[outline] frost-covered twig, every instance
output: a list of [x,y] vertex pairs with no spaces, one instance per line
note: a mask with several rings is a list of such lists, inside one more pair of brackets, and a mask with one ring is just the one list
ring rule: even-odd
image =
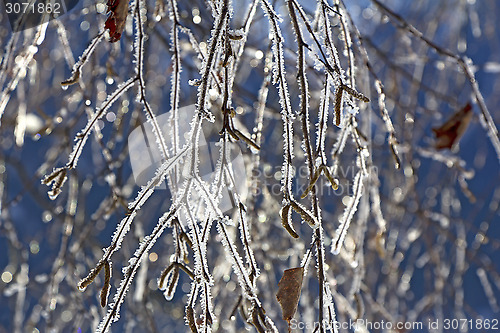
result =
[[442,47],[429,39],[420,31],[400,16],[378,0],[371,0],[375,5],[400,25],[399,27],[419,39],[440,54],[449,58],[456,62],[458,66],[462,69],[470,84],[481,113],[481,124],[486,131],[489,138],[497,154],[497,157],[500,164],[500,139],[498,130],[484,100],[483,94],[481,93],[472,68],[472,60],[466,57],[462,57]]

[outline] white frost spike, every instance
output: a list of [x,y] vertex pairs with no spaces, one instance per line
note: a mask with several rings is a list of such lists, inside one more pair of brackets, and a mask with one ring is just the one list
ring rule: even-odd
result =
[[215,175],[211,185],[212,187],[213,197],[215,201],[219,202],[222,197],[223,184],[224,180],[224,163],[227,163],[229,159],[227,157],[228,151],[226,141],[222,136],[219,142],[215,145],[220,146],[219,153],[219,157],[217,161],[214,173]]
[[177,2],[175,0],[170,2],[170,18],[173,22],[170,34],[170,44],[173,55],[172,59],[173,69],[171,77],[171,92],[170,97],[171,123],[172,129],[171,133],[172,147],[173,154],[176,154],[179,148],[179,132],[178,113],[180,89],[180,74],[182,70],[180,56],[180,51],[178,35],[179,31],[177,24],[178,18]]
[[[330,287],[328,283],[326,283],[324,289],[324,296],[326,312],[328,316],[328,322],[332,323],[336,323],[336,314],[331,291]],[[338,329],[337,325],[334,324],[329,327],[333,327],[333,331],[334,333],[338,333]]]
[[79,59],[74,65],[72,70],[72,74],[70,78],[62,82],[61,83],[63,89],[67,89],[68,86],[78,82],[81,75],[81,69],[87,62],[97,46],[102,40],[104,36],[104,30],[97,35],[97,36],[93,38],[89,45],[83,52]]
[[246,261],[251,268],[254,272],[256,279],[260,275],[260,271],[257,265],[252,248],[250,246],[251,239],[249,230],[249,226],[246,217],[246,210],[243,204],[239,200],[237,197],[240,215],[240,235],[242,243],[245,249]]
[[[119,249],[124,236],[128,233],[131,224],[135,216],[146,200],[151,196],[154,191],[163,181],[166,175],[182,158],[184,150],[177,156],[172,157],[161,165],[156,172],[155,176],[149,181],[147,185],[143,186],[133,202],[129,203],[130,214],[122,219],[115,232],[112,239],[112,245],[106,249],[104,257],[110,257],[112,253]],[[175,210],[172,206],[168,214],[168,219],[170,219]],[[160,220],[164,219],[164,215]]]
[[203,198],[209,213],[214,214],[211,216],[217,216],[220,218],[224,217],[223,216],[222,212],[220,209],[218,203],[218,199],[220,198],[212,198],[212,194],[209,189],[205,181],[204,182],[201,178],[197,177],[198,178],[195,178],[196,181],[195,185],[199,191],[198,192],[199,195]]
[[78,159],[85,145],[85,143],[92,131],[98,120],[103,117],[118,98],[122,95],[130,88],[134,85],[136,78],[131,78],[123,83],[119,85],[117,89],[113,93],[108,96],[106,100],[103,104],[94,114],[89,120],[87,124],[84,129],[77,134],[75,138],[76,144],[74,145],[72,153],[69,156],[69,160],[67,164],[67,168],[71,169],[75,168],[78,162]]
[[283,44],[283,38],[278,23],[281,20],[267,0],[263,0],[261,4],[264,11],[269,20],[271,36],[273,42],[272,51],[274,59],[273,64],[273,84],[278,84],[278,89],[281,108],[281,113],[284,129],[284,148],[283,152],[284,158],[282,169],[282,189],[284,193],[285,200],[289,200],[292,196],[292,180],[293,176],[291,168],[291,161],[293,158],[293,114],[287,85],[285,67]]
[[133,77],[119,86],[107,99],[103,104],[100,109],[97,109],[96,113],[92,115],[84,129],[77,134],[74,140],[76,143],[73,148],[72,152],[69,156],[68,162],[64,168],[55,169],[51,174],[45,177],[41,182],[48,185],[53,182],[54,182],[52,189],[49,193],[49,197],[53,200],[60,194],[62,186],[63,186],[66,180],[66,171],[76,167],[78,159],[82,152],[86,142],[89,136],[96,125],[98,120],[104,116],[114,102],[134,84],[135,80]]
[[[339,83],[344,81],[345,78],[344,71],[340,66],[340,61],[338,56],[338,52],[333,41],[332,31],[330,23],[330,18],[326,15],[331,15],[330,11],[323,7],[322,12],[322,17],[321,32],[325,39],[326,49],[329,63],[333,62],[337,67],[338,72],[335,70],[334,77],[339,80]],[[321,6],[325,6],[324,2]]]
[[[342,127],[339,137],[335,143],[333,149],[333,156],[336,157],[340,155],[343,151],[344,150],[347,139],[352,131],[351,130],[351,126],[349,125],[345,125],[347,126]],[[334,164],[333,168],[332,173],[331,172],[332,177],[336,177],[338,170],[338,161],[336,162],[335,163],[336,159],[334,159]]]
[[110,306],[110,309],[107,314],[102,320],[97,330],[98,333],[103,333],[108,331],[112,323],[117,321],[119,318],[119,314],[121,305],[138,269],[150,250],[161,235],[175,214],[176,209],[173,205],[170,211],[169,218],[165,219],[161,218],[150,235],[144,237],[139,246],[136,250],[133,257],[129,261],[129,265],[123,269],[124,276],[121,281],[120,285],[113,298],[113,302]]
[[212,326],[213,321],[217,319],[212,315],[213,311],[212,299],[211,290],[211,283],[206,281],[202,284],[201,293],[201,307],[203,311],[204,315],[204,319],[201,327],[201,331],[208,333],[212,332]]
[[265,315],[265,318],[264,323],[266,328],[266,332],[273,333],[279,333],[279,332],[273,321],[268,317],[270,316]]
[[463,61],[463,66],[471,84],[478,105],[481,112],[480,123],[487,132],[487,134],[496,152],[498,158],[500,163],[500,142],[499,133],[491,114],[488,109],[483,96],[479,88],[477,80],[476,81],[474,70],[472,69],[473,65],[472,60],[466,57],[464,63]]
[[[222,5],[220,10],[216,12],[219,14],[215,18],[213,28],[211,32],[211,36],[208,42],[208,56],[203,61],[200,71],[201,79],[201,83],[198,89],[197,103],[196,104],[199,115],[207,118],[210,122],[214,122],[215,118],[212,113],[208,109],[208,101],[207,96],[209,88],[209,77],[217,58],[216,55],[218,49],[221,49],[223,31],[227,27],[230,10],[228,1],[225,1]],[[213,12],[214,16],[215,12]]]
[[317,131],[316,136],[317,134],[316,147],[316,151],[321,158],[321,162],[326,163],[325,144],[326,136],[328,125],[328,114],[330,95],[330,83],[331,79],[327,76],[324,88],[320,96],[320,105],[319,107],[320,113]]
[[142,186],[140,191],[133,202],[129,203],[128,208],[131,210],[135,211],[139,210],[144,203],[151,195],[154,192],[155,188],[162,184],[166,176],[172,169],[176,165],[182,161],[185,154],[190,151],[188,148],[184,148],[179,154],[170,158],[163,163],[156,171],[154,176],[146,185]]
[[152,124],[153,133],[156,139],[156,142],[160,150],[162,156],[165,160],[169,155],[165,140],[155,115],[146,99],[146,91],[144,79],[144,68],[143,64],[144,60],[144,42],[145,36],[143,22],[146,21],[146,9],[143,1],[135,1],[133,5],[138,6],[135,17],[136,25],[136,33],[134,47],[135,52],[136,72],[139,83],[139,87],[137,96],[137,100],[143,104],[148,123]]
[[318,228],[320,224],[319,223],[316,217],[304,206],[298,202],[296,201],[291,201],[291,205],[296,212],[298,212],[301,216],[302,220],[306,222],[314,229]]
[[357,209],[360,199],[362,195],[363,185],[363,174],[361,170],[359,170],[354,179],[353,189],[354,195],[351,199],[346,208],[340,221],[340,224],[336,232],[336,235],[332,243],[331,252],[336,255],[339,254],[341,248],[346,235],[353,217]]
[[[196,221],[193,216],[192,208],[186,204],[184,208],[188,221],[189,226],[191,230],[191,238],[193,242],[194,266],[194,272],[196,277],[203,281],[208,281],[209,285],[213,283],[213,279],[209,272],[208,267],[206,253],[206,241],[204,241],[200,232]],[[208,220],[208,224],[212,219],[209,215]]]
[[228,259],[231,261],[234,271],[238,279],[239,284],[242,289],[245,296],[249,299],[255,299],[256,292],[252,284],[247,271],[243,263],[243,261],[232,242],[229,238],[225,225],[222,223],[217,223],[217,228],[218,232],[222,239],[222,243],[227,254]]

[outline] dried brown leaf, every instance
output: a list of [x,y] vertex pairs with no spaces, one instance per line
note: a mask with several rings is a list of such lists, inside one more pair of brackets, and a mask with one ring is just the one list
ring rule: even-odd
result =
[[464,133],[468,126],[472,117],[472,108],[470,103],[467,103],[467,105],[456,113],[440,127],[432,129],[435,135],[437,140],[435,145],[436,149],[450,149],[458,142],[460,138]]
[[278,284],[278,291],[276,295],[277,299],[281,306],[283,315],[283,319],[289,322],[293,317],[297,309],[302,287],[303,280],[304,268],[302,267],[298,267],[285,270],[283,276]]
[[107,12],[109,15],[105,23],[105,29],[109,29],[110,37],[110,42],[117,42],[120,38],[125,26],[128,10],[129,5],[128,0],[108,0],[107,5]]

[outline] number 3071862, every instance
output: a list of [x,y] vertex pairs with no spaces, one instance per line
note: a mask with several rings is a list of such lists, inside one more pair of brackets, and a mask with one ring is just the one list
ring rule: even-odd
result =
[[61,3],[54,3],[46,2],[48,3],[23,2],[21,3],[17,2],[11,3],[13,2],[6,2],[5,5],[7,14],[57,14],[57,15],[61,14]]
[[445,319],[443,322],[444,329],[447,330],[451,329],[455,330],[468,328],[474,330],[474,329],[479,330],[499,330],[499,323],[498,319],[483,319],[477,318],[479,319]]

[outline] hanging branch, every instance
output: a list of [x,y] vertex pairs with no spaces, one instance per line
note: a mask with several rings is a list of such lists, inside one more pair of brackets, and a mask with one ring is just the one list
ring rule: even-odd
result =
[[97,47],[104,37],[104,30],[91,40],[88,46],[83,52],[79,59],[74,65],[72,71],[71,77],[61,82],[61,86],[63,86],[63,89],[67,89],[67,86],[72,85],[77,82],[78,82],[81,76],[81,71],[83,67],[88,61],[91,56],[94,52]]
[[[301,8],[294,0],[287,0],[289,14],[292,21],[292,25],[297,39],[298,49],[297,67],[301,96],[301,108],[300,113],[303,136],[303,148],[306,154],[306,163],[308,167],[309,175],[309,180],[314,174],[314,162],[312,153],[312,149],[309,138],[309,110],[308,99],[309,95],[305,69],[305,64],[304,49],[306,45],[303,38],[295,12],[295,8]],[[314,226],[316,229],[314,235],[316,239],[317,271],[319,286],[319,312],[318,316],[319,328],[319,332],[323,333],[325,328],[323,324],[325,300],[324,298],[325,280],[324,264],[323,229],[321,223],[321,216],[315,186],[313,182],[312,188],[311,203],[316,224]],[[293,208],[294,203],[293,200],[291,203]]]
[[422,41],[438,53],[451,59],[462,69],[470,84],[481,114],[482,118],[481,124],[486,131],[489,138],[497,154],[497,157],[500,164],[500,139],[498,130],[484,100],[483,96],[476,81],[474,72],[472,69],[472,63],[471,59],[457,55],[426,38],[424,34],[412,25],[410,24],[399,15],[380,2],[379,0],[372,0],[373,3],[381,10],[388,15],[390,19],[397,22],[400,29],[414,36]]

